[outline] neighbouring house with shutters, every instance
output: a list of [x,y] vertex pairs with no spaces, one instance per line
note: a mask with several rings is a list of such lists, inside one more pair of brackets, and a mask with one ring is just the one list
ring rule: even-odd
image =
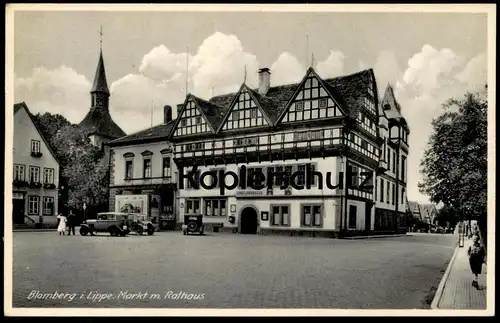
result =
[[22,102],[14,105],[13,161],[13,183],[12,194],[13,212],[12,216],[13,222],[13,227],[39,226],[41,222],[43,227],[57,225],[58,203],[59,169],[59,162],[35,123],[32,115],[26,104]]

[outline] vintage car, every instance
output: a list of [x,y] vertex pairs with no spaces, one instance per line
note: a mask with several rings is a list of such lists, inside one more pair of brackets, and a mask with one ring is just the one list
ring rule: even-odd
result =
[[151,221],[147,220],[145,215],[134,214],[129,218],[130,222],[130,229],[140,235],[142,235],[145,231],[149,235],[153,235],[155,232],[155,227],[153,223]]
[[95,233],[109,233],[113,236],[124,236],[130,233],[130,223],[129,225],[131,215],[127,213],[109,212],[106,212],[97,214],[97,219],[90,219],[81,224],[80,229],[80,234],[83,236],[89,235],[87,234],[95,235]]
[[186,235],[195,233],[198,234],[203,235],[204,231],[203,223],[202,219],[202,215],[185,215],[184,218],[184,225],[182,226],[183,234]]

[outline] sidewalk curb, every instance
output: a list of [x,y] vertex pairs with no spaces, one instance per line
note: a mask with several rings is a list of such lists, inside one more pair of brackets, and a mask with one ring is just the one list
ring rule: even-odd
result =
[[372,239],[383,238],[398,237],[411,236],[411,234],[396,234],[392,235],[382,235],[364,236],[345,237],[343,239],[349,240],[350,239]]
[[456,257],[460,248],[458,244],[451,259],[439,284],[435,295],[431,304],[431,308],[434,309],[439,309],[438,305],[443,293],[445,285]]
[[56,229],[14,229],[11,231],[16,232],[55,232],[58,230]]

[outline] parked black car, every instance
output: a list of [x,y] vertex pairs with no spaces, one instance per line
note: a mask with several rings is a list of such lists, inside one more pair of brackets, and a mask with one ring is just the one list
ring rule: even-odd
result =
[[203,234],[204,232],[202,215],[185,215],[184,218],[184,225],[182,226],[183,232],[184,235],[197,233],[196,234],[204,235]]

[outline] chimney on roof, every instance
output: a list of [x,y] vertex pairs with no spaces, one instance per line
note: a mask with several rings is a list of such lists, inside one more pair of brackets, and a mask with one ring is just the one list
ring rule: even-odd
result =
[[268,91],[270,87],[270,77],[271,73],[269,68],[263,68],[259,70],[259,88],[258,90],[259,94],[265,95]]
[[164,108],[164,122],[165,124],[171,121],[172,119],[172,107],[168,105],[165,105]]

